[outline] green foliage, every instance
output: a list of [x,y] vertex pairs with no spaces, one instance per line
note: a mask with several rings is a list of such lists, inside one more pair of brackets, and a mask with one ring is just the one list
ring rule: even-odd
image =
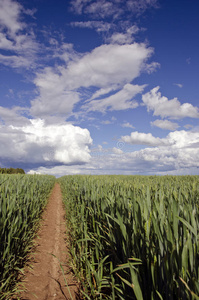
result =
[[25,262],[26,258],[31,246],[31,242],[36,230],[41,213],[47,201],[50,192],[55,182],[55,178],[52,176],[36,175],[0,175],[0,299],[6,299],[14,289],[19,273]]
[[76,271],[82,282],[84,296],[88,299],[147,299],[163,299],[167,300],[192,299],[198,299],[199,291],[199,176],[166,176],[162,177],[154,176],[79,176],[65,176],[59,179],[62,188],[71,235],[71,250],[76,266]]
[[25,174],[25,171],[24,170],[20,168],[15,168],[17,169],[13,168],[0,168],[0,174]]

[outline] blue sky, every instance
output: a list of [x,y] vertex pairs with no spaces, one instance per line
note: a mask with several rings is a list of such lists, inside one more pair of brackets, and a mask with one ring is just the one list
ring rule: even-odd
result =
[[58,176],[69,174],[144,174],[171,175],[199,174],[199,110],[198,106],[199,50],[199,21],[198,16],[199,2],[195,0],[172,1],[154,0],[74,0],[70,1],[64,0],[0,0],[0,167],[22,167],[28,173],[52,174]]

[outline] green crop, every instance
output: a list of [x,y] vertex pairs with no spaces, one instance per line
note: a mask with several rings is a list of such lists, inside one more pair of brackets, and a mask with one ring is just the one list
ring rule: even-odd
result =
[[0,175],[0,299],[6,299],[15,288],[15,284],[27,258],[27,255],[31,246],[31,242],[36,230],[41,213],[47,201],[50,192],[55,182],[55,178],[53,176],[33,175]]
[[68,223],[70,227],[71,241],[71,251],[76,266],[75,271],[82,282],[82,293],[86,299],[139,299],[162,299],[166,300],[199,299],[199,176],[193,176],[82,176],[65,176],[59,179],[64,197]]

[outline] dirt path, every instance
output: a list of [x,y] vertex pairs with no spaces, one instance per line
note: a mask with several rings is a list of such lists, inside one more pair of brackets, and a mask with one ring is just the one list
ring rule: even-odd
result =
[[[79,299],[77,295],[78,291],[77,284],[67,264],[69,257],[67,246],[65,239],[65,223],[64,214],[65,214],[62,202],[62,197],[60,187],[58,183],[56,183],[49,199],[49,202],[44,212],[41,226],[36,239],[36,250],[33,256],[33,261],[31,264],[31,269],[27,270],[23,284],[25,285],[26,291],[21,294],[20,299],[23,300],[33,300],[37,299],[42,300],[54,300]],[[72,299],[66,286],[60,265],[59,260],[63,266],[66,280],[72,295]]]

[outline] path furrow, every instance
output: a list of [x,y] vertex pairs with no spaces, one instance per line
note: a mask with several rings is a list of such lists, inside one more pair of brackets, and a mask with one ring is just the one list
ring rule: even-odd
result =
[[65,277],[73,299],[78,299],[78,286],[73,275],[70,271],[69,264],[68,266],[69,255],[66,242],[64,211],[60,186],[56,183],[52,192],[47,206],[43,214],[41,226],[35,241],[36,245],[35,251],[33,255],[31,266],[26,272],[24,282],[25,290],[20,297],[21,300],[33,300],[37,299],[42,300],[50,300],[52,299],[61,300],[72,299],[65,283],[60,264],[61,263],[64,269]]

